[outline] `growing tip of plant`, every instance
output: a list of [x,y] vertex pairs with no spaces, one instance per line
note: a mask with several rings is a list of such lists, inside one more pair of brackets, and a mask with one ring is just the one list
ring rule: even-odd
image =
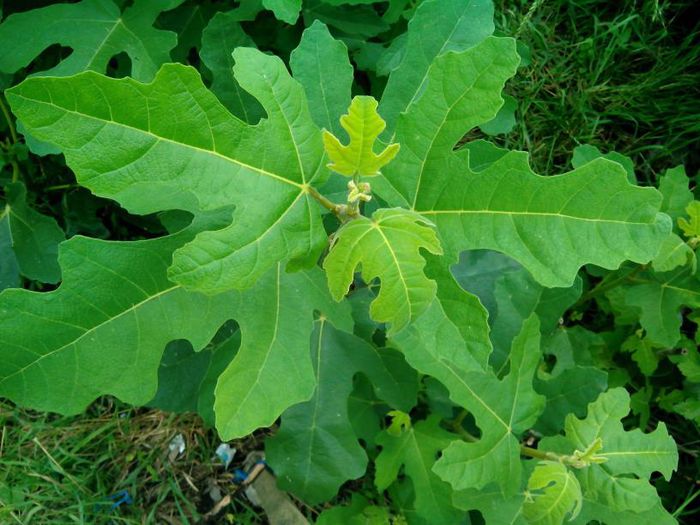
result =
[[323,141],[325,150],[330,160],[328,167],[339,174],[357,179],[361,177],[370,177],[379,175],[382,167],[390,162],[397,155],[400,148],[399,144],[391,144],[387,146],[378,154],[374,152],[374,146],[379,136],[386,126],[385,122],[377,112],[378,103],[372,96],[355,96],[352,101],[346,114],[340,117],[341,126],[346,130],[350,141],[345,146],[337,137],[327,130],[323,129]]

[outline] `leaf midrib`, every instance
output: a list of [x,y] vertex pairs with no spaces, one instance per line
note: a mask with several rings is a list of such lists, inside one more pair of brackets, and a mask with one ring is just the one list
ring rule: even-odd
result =
[[9,96],[36,104],[44,105],[61,110],[66,113],[75,115],[101,123],[107,123],[113,126],[137,132],[150,137],[157,141],[166,142],[174,145],[217,157],[237,166],[299,188],[304,190],[304,185],[285,178],[277,174],[268,171],[245,163],[241,161],[224,155],[214,150],[210,150],[157,135],[153,132],[132,126],[113,120],[100,118],[81,112],[65,108],[52,102],[48,102],[30,98],[18,93],[8,92]]
[[577,221],[597,223],[618,224],[628,226],[649,226],[655,224],[652,222],[647,222],[627,221],[614,219],[592,218],[580,217],[561,213],[517,211],[497,210],[481,209],[483,210],[463,210],[454,209],[450,210],[415,210],[422,215],[495,215],[518,216],[553,217]]

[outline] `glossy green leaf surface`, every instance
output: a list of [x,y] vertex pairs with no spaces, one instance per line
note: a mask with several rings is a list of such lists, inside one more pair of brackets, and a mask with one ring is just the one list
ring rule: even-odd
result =
[[407,34],[406,47],[400,64],[392,72],[381,100],[379,111],[388,122],[387,137],[391,136],[401,113],[407,109],[412,102],[418,98],[428,78],[428,72],[435,58],[450,51],[461,51],[473,46],[485,38],[493,32],[493,4],[487,0],[427,0],[422,2],[410,22]]
[[347,303],[337,304],[330,297],[320,270],[316,268],[309,271],[286,273],[281,262],[259,280],[255,287],[241,292],[234,292],[236,297],[230,297],[228,307],[241,328],[242,339],[240,348],[235,358],[219,377],[216,387],[214,408],[218,433],[226,440],[244,436],[261,426],[270,426],[290,406],[307,400],[312,396],[315,386],[315,374],[309,350],[315,312],[321,312],[336,326],[345,330],[351,330],[350,308]]
[[[513,494],[518,487],[520,475],[519,450],[517,435],[533,424],[544,407],[544,398],[535,392],[532,385],[532,377],[541,357],[540,348],[539,323],[536,316],[532,316],[524,323],[521,331],[514,340],[509,362],[510,366],[509,373],[500,381],[491,373],[470,373],[466,369],[460,373],[458,368],[442,359],[439,368],[435,366],[435,372],[425,371],[443,382],[449,388],[452,399],[472,412],[482,433],[481,438],[473,443],[453,442],[443,453],[434,470],[441,478],[449,482],[455,490],[471,487],[481,488],[492,482],[497,482],[505,494]],[[505,479],[497,474],[506,468],[512,475]]]
[[384,170],[387,184],[376,188],[390,203],[409,206],[437,224],[446,253],[456,259],[459,252],[466,249],[493,249],[509,255],[527,268],[537,281],[546,286],[571,286],[579,267],[589,262],[612,270],[625,260],[648,262],[657,254],[659,242],[670,232],[668,216],[658,213],[662,197],[655,189],[635,187],[628,183],[624,169],[617,163],[598,159],[564,175],[545,177],[534,174],[528,165],[526,155],[516,152],[506,154],[476,174],[469,167],[468,154],[452,154],[452,148],[470,128],[493,117],[502,103],[499,91],[506,79],[514,74],[519,60],[513,40],[490,38],[467,51],[438,57],[429,71],[427,88],[399,119],[395,139],[403,147],[395,161]]
[[[152,84],[141,84],[130,79],[116,80],[89,73],[67,78],[31,78],[7,93],[14,110],[37,137],[60,146],[80,183],[98,195],[113,198],[133,213],[143,214],[178,208],[195,213],[232,205],[236,206],[232,224],[214,232],[203,232],[175,253],[169,276],[185,287],[211,293],[250,286],[277,261],[287,258],[317,257],[325,239],[318,206],[305,191],[305,184],[324,178],[323,155],[320,133],[309,114],[302,87],[290,77],[281,60],[247,48],[238,48],[234,54],[236,79],[242,87],[255,95],[264,107],[269,117],[259,126],[250,126],[231,116],[202,83],[196,70],[178,65],[164,66]],[[260,193],[270,197],[263,205],[257,197]]]
[[[659,501],[655,490],[647,478],[657,470],[668,480],[677,466],[678,454],[675,443],[669,435],[663,422],[653,432],[645,434],[639,429],[625,431],[620,420],[628,414],[630,398],[624,389],[616,388],[600,395],[597,400],[589,405],[586,419],[579,419],[572,415],[567,417],[565,425],[566,438],[547,438],[542,441],[542,447],[572,453],[576,450],[583,452],[589,449],[596,440],[600,440],[601,448],[594,453],[599,462],[575,471],[585,498],[593,500],[614,512],[626,511],[639,512],[651,509]],[[629,477],[632,472],[637,477]]]
[[304,31],[300,44],[290,55],[290,65],[294,78],[303,86],[309,101],[309,107],[313,120],[320,128],[328,130],[336,136],[342,136],[341,116],[347,112],[351,99],[351,89],[353,81],[353,69],[349,59],[346,44],[334,39],[325,25],[317,20]]
[[278,19],[289,24],[293,24],[297,21],[303,0],[263,0],[262,3],[265,8],[271,10]]
[[228,306],[230,298],[223,295],[212,298],[185,289],[167,280],[168,255],[191,236],[184,233],[162,239],[130,242],[112,242],[76,237],[62,244],[59,255],[64,280],[56,292],[40,293],[23,290],[6,290],[1,294],[0,331],[4,345],[0,377],[0,394],[26,406],[65,413],[78,413],[96,397],[109,393],[135,405],[147,403],[156,393],[158,365],[166,343],[175,339],[188,339],[197,350],[207,344],[218,328],[230,314]]

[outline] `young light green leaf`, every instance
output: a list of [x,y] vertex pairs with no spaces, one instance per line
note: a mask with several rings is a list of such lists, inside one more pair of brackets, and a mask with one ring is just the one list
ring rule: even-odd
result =
[[[427,0],[422,2],[409,22],[405,52],[399,66],[392,72],[381,99],[380,112],[389,124],[384,137],[391,137],[397,124],[399,117],[420,94],[428,77],[428,71],[435,58],[450,51],[462,51],[477,44],[493,32],[493,3],[488,0]],[[495,115],[495,110],[493,115],[480,123],[484,123]]]
[[530,525],[560,525],[566,521],[573,521],[581,511],[582,501],[581,488],[577,478],[573,474],[564,464],[551,461],[543,461],[536,466],[528,481],[526,498],[522,508],[523,515]]
[[234,73],[240,85],[259,99],[269,118],[253,127],[231,116],[211,92],[206,89],[195,69],[173,64],[164,66],[151,84],[142,84],[128,78],[117,80],[88,72],[68,78],[31,78],[7,92],[12,108],[35,136],[60,146],[78,181],[98,195],[113,198],[133,213],[146,214],[163,210],[180,209],[196,213],[234,205],[233,223],[214,232],[204,232],[174,254],[170,275],[173,280],[189,288],[212,293],[248,287],[279,261],[288,258],[315,262],[326,241],[318,205],[307,192],[307,183],[320,182],[329,174],[323,165],[323,148],[320,133],[309,114],[302,87],[290,77],[281,60],[250,48],[238,48],[234,53]]
[[0,290],[9,286],[19,285],[18,277],[20,273],[28,278],[47,283],[56,283],[62,278],[57,258],[59,243],[65,239],[64,233],[53,218],[40,214],[26,204],[26,188],[22,183],[16,182],[5,187],[6,201],[4,208],[0,214],[0,253],[2,258],[0,272]]
[[678,224],[684,235],[697,245],[700,241],[700,201],[693,201],[686,207],[685,211],[689,219],[689,220],[684,217],[678,218]]
[[290,67],[296,80],[302,84],[306,93],[312,118],[319,127],[328,130],[336,136],[341,136],[342,130],[340,123],[341,115],[346,112],[351,102],[351,90],[354,74],[353,68],[349,60],[347,48],[343,42],[333,38],[328,29],[322,22],[316,20],[304,32],[299,46],[290,54]]
[[[541,358],[539,324],[537,317],[533,315],[524,323],[521,331],[512,343],[509,374],[499,381],[491,372],[474,372],[462,370],[452,362],[442,349],[433,349],[434,355],[420,355],[408,348],[403,348],[409,362],[419,370],[439,379],[449,390],[453,401],[466,408],[473,414],[482,433],[481,439],[472,443],[454,442],[445,450],[433,469],[442,479],[449,482],[455,490],[470,488],[481,488],[492,482],[497,482],[506,496],[513,495],[520,485],[521,467],[519,456],[520,447],[517,436],[533,424],[544,407],[544,397],[533,391],[532,380],[537,366]],[[501,476],[501,472],[509,472],[509,476]]]
[[399,150],[399,144],[391,144],[378,154],[374,153],[373,149],[379,135],[385,127],[385,123],[376,111],[377,102],[373,97],[363,96],[355,96],[352,101],[347,114],[340,117],[340,123],[349,136],[349,145],[343,145],[337,137],[328,131],[324,130],[323,141],[326,152],[331,162],[328,167],[337,173],[350,177],[358,176],[363,177],[372,177],[380,174],[380,169],[394,158]]
[[307,502],[313,504],[325,501],[335,496],[341,484],[364,474],[367,463],[367,456],[354,433],[348,414],[348,398],[353,388],[353,376],[362,371],[377,387],[378,395],[399,408],[409,411],[415,401],[409,398],[407,403],[399,385],[386,367],[378,350],[353,335],[338,331],[323,317],[316,325],[312,338],[311,355],[316,377],[316,388],[311,399],[304,403],[292,406],[283,413],[280,429],[274,436],[266,441],[266,457],[278,477],[280,488],[290,491]]
[[255,47],[253,40],[244,32],[240,25],[237,10],[217,13],[211,20],[200,36],[202,41],[200,56],[205,66],[212,72],[213,78],[211,90],[231,113],[246,122],[256,124],[265,113],[258,101],[241,87],[234,76],[234,61],[232,53],[238,47]]
[[44,73],[53,76],[65,76],[88,70],[105,72],[110,59],[123,51],[130,57],[132,66],[131,76],[139,80],[148,81],[152,79],[160,65],[170,60],[169,52],[177,43],[176,33],[155,28],[154,24],[160,13],[177,7],[184,0],[137,0],[122,13],[117,5],[111,0],[83,0],[75,4],[58,4],[10,15],[0,26],[0,48],[4,49],[0,57],[0,71],[12,73],[27,65],[49,46],[56,43],[72,48],[72,53],[56,66]]
[[352,325],[349,305],[335,303],[329,295],[320,268],[288,274],[281,263],[261,278],[253,288],[238,293],[229,300],[229,309],[241,328],[242,340],[240,348],[235,358],[221,375],[217,383],[215,409],[217,430],[224,441],[247,435],[259,427],[270,426],[288,407],[308,400],[314,394],[315,376],[309,349],[315,311],[322,312],[335,326],[351,331]]
[[371,218],[359,217],[346,223],[336,234],[329,253],[323,264],[326,272],[331,293],[336,300],[342,299],[351,285],[356,267],[361,264],[363,279],[368,283],[379,277],[381,281],[381,289],[376,299],[371,303],[370,314],[375,321],[392,323],[390,332],[396,333],[425,311],[435,296],[436,284],[423,274],[424,260],[418,251],[422,248],[434,254],[441,254],[440,244],[430,223],[415,213],[400,209],[380,209],[375,212]]
[[[669,435],[662,421],[653,432],[645,434],[639,429],[625,431],[620,420],[628,414],[630,409],[630,397],[623,388],[616,388],[600,395],[597,400],[589,405],[587,418],[581,420],[572,415],[567,417],[565,425],[565,438],[545,438],[541,443],[541,448],[568,454],[589,450],[596,441],[600,447],[595,453],[596,461],[575,472],[586,498],[591,499],[615,512],[622,511],[640,512],[652,508],[659,500],[654,488],[647,479],[653,472],[658,471],[668,480],[677,466],[678,455],[675,443]],[[632,473],[637,477],[627,477]]]
[[416,514],[427,523],[459,523],[464,513],[453,508],[451,504],[451,487],[437,477],[431,470],[437,453],[450,444],[456,437],[439,427],[439,417],[433,416],[427,420],[419,422],[397,437],[385,432],[379,435],[376,442],[383,448],[375,461],[376,470],[375,484],[380,492],[396,481],[402,466],[411,481],[415,495],[414,506]]

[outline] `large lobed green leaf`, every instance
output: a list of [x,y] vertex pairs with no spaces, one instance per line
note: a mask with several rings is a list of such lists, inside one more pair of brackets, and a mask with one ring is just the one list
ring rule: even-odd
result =
[[616,388],[600,395],[597,400],[589,405],[586,419],[579,419],[572,415],[567,416],[565,427],[565,437],[544,438],[541,443],[541,448],[567,454],[586,451],[598,440],[602,446],[595,454],[596,462],[575,471],[583,492],[584,498],[595,503],[592,507],[585,500],[582,514],[594,519],[596,506],[600,507],[605,513],[629,512],[636,513],[652,510],[660,501],[654,487],[649,483],[648,477],[657,470],[668,480],[677,466],[678,454],[675,443],[668,433],[665,425],[662,421],[653,432],[646,434],[639,429],[625,431],[621,421],[629,412],[630,395],[622,388]]
[[421,3],[409,23],[405,46],[401,61],[390,77],[382,97],[379,111],[388,124],[386,138],[391,136],[401,113],[407,109],[411,103],[419,97],[422,89],[428,80],[428,71],[435,58],[450,51],[462,51],[478,43],[493,32],[493,3],[489,0],[427,0]]
[[259,427],[272,425],[282,412],[290,406],[308,400],[314,392],[315,376],[309,349],[315,312],[320,312],[336,326],[347,331],[352,327],[349,305],[345,303],[337,304],[330,298],[322,273],[318,268],[294,273],[286,273],[281,262],[261,278],[253,288],[239,292],[232,292],[229,307],[233,317],[241,327],[242,339],[240,348],[235,358],[217,381],[215,402],[216,426],[222,438],[226,440],[247,435]]
[[131,59],[133,77],[143,81],[151,80],[162,63],[170,61],[169,51],[177,44],[177,34],[152,27],[160,13],[177,7],[184,0],[137,0],[122,13],[116,3],[111,0],[83,0],[74,4],[58,4],[10,15],[0,26],[0,48],[4,50],[0,57],[0,71],[12,73],[27,65],[49,46],[56,43],[73,49],[70,55],[45,73],[56,76],[70,75],[88,70],[105,72],[110,59],[124,51]]
[[175,253],[170,278],[189,288],[216,294],[227,289],[249,287],[278,261],[288,258],[316,259],[325,240],[318,207],[306,191],[308,183],[321,182],[328,173],[324,165],[320,131],[312,121],[302,87],[290,77],[281,60],[246,47],[236,49],[234,73],[239,84],[259,100],[269,117],[257,126],[251,126],[230,115],[202,83],[197,71],[180,65],[165,65],[151,84],[142,84],[130,79],[114,80],[90,72],[67,78],[32,78],[9,90],[7,95],[14,111],[36,137],[59,146],[80,183],[99,195],[114,199],[132,212],[142,214],[171,209],[183,209],[195,214],[235,204],[233,223],[216,231],[202,233]]
[[[419,371],[434,377],[444,384],[449,391],[451,400],[472,413],[482,433],[481,439],[473,443],[454,442],[446,449],[434,468],[436,473],[458,490],[470,487],[481,488],[492,482],[497,482],[505,493],[513,493],[519,485],[521,468],[519,457],[520,447],[516,436],[532,425],[543,408],[544,398],[534,391],[532,381],[535,370],[541,358],[539,324],[536,316],[532,316],[524,324],[520,333],[513,342],[509,373],[500,381],[490,369],[484,370],[475,359],[458,346],[439,344],[417,344],[416,338],[409,332],[399,333],[394,339],[406,356],[407,361]],[[501,476],[499,472],[510,472],[508,477]]]
[[112,394],[129,403],[145,404],[156,392],[158,366],[165,345],[173,339],[188,339],[197,350],[206,345],[218,328],[228,318],[230,297],[223,295],[211,298],[196,292],[189,292],[168,280],[166,274],[170,252],[193,236],[185,232],[173,236],[155,240],[127,242],[112,242],[76,237],[60,245],[59,260],[63,273],[63,282],[55,292],[41,293],[12,289],[0,293],[0,338],[3,342],[3,358],[0,362],[0,394],[26,406],[65,413],[78,413],[98,395]]
[[655,256],[660,243],[670,230],[668,216],[659,213],[662,197],[655,189],[635,187],[628,182],[624,168],[612,161],[598,159],[564,175],[544,177],[532,173],[525,154],[514,152],[505,154],[479,171],[470,168],[468,149],[453,153],[453,148],[469,129],[494,117],[502,103],[500,92],[506,79],[514,74],[519,61],[513,39],[488,38],[468,51],[440,55],[429,68],[427,85],[421,94],[398,119],[394,140],[402,145],[396,160],[384,169],[385,180],[376,185],[377,190],[393,205],[410,207],[435,223],[440,233],[446,254],[455,261],[461,250],[484,248],[501,251],[524,265],[538,282],[549,287],[571,285],[579,268],[588,262],[607,268],[616,268],[623,261],[647,262]]

